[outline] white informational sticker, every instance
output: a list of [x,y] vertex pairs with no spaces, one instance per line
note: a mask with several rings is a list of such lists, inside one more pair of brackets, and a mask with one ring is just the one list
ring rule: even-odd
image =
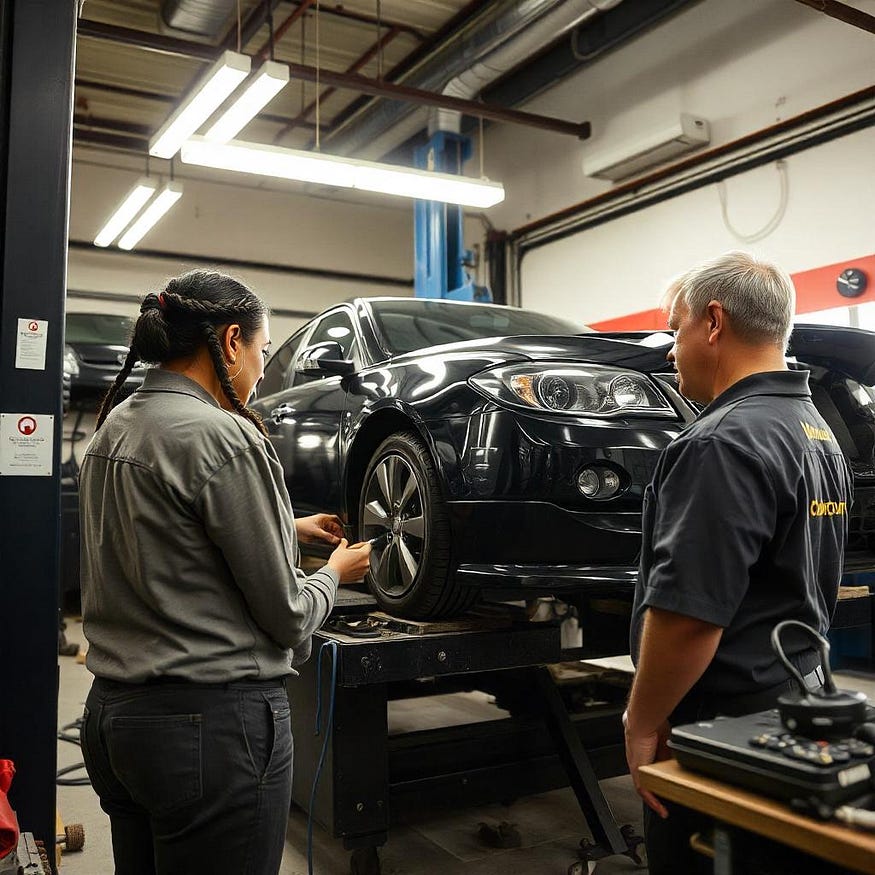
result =
[[53,464],[54,415],[19,413],[1,413],[0,418],[0,476],[51,476]]
[[18,319],[18,327],[16,339],[16,352],[15,367],[20,369],[45,370],[46,351],[47,347],[48,321],[33,319]]

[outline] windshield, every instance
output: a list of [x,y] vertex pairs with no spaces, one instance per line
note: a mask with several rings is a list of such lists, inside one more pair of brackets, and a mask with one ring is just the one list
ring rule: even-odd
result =
[[372,300],[370,304],[379,327],[393,354],[401,354],[436,345],[501,336],[540,335],[578,335],[592,331],[583,324],[547,315],[514,308],[494,305],[460,304],[441,301],[412,299],[408,300]]
[[66,342],[74,344],[96,344],[129,346],[134,320],[129,317],[114,315],[86,313],[68,313],[66,317]]

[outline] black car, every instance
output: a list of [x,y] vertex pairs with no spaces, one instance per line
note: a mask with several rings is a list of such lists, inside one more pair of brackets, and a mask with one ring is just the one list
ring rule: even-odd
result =
[[[114,381],[129,352],[129,346],[135,320],[127,316],[92,312],[71,312],[66,314],[65,327],[65,341],[72,352],[72,362],[76,367],[72,374],[71,399],[74,407],[93,407]],[[125,386],[128,392],[133,391],[142,381],[145,371],[142,365],[134,368]]]
[[[644,333],[596,333],[573,321],[513,308],[422,299],[361,298],[326,311],[295,333],[270,359],[254,405],[266,422],[297,512],[331,510],[347,520],[352,539],[374,539],[369,583],[379,603],[389,612],[416,618],[439,618],[465,610],[485,589],[506,598],[553,594],[573,601],[578,594],[614,596],[633,589],[640,541],[642,496],[661,450],[697,415],[697,408],[678,394],[676,376],[665,358],[671,337]],[[814,400],[850,461],[857,481],[848,568],[874,568],[872,536],[875,532],[875,391],[875,333],[808,325],[795,330],[791,350],[797,366],[810,369]]]

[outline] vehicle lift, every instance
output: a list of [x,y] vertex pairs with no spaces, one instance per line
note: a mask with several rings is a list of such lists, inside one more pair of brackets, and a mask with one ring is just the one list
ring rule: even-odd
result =
[[[386,842],[390,825],[403,815],[439,805],[462,807],[510,800],[571,785],[594,841],[584,840],[568,875],[588,875],[601,858],[623,853],[639,863],[638,846],[642,840],[628,827],[618,826],[597,781],[627,773],[621,719],[626,691],[616,688],[604,704],[571,715],[547,666],[563,660],[559,622],[530,622],[522,608],[502,604],[502,623],[482,620],[454,623],[415,624],[393,621],[374,632],[368,619],[376,605],[370,596],[343,588],[328,623],[313,638],[313,655],[288,682],[294,739],[293,801],[350,850],[352,875],[376,875],[381,871],[377,848]],[[390,700],[474,689],[492,692],[496,688],[512,691],[527,707],[512,716],[489,721],[389,735],[387,715]],[[597,655],[578,648],[573,655],[578,659]]]

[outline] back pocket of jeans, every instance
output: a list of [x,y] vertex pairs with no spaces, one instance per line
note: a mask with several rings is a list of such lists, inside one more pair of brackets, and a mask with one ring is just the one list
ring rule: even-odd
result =
[[107,742],[109,756],[114,772],[136,802],[141,805],[152,815],[165,814],[200,799],[202,794],[201,733],[201,714],[181,714],[158,716],[119,716],[111,719]]

